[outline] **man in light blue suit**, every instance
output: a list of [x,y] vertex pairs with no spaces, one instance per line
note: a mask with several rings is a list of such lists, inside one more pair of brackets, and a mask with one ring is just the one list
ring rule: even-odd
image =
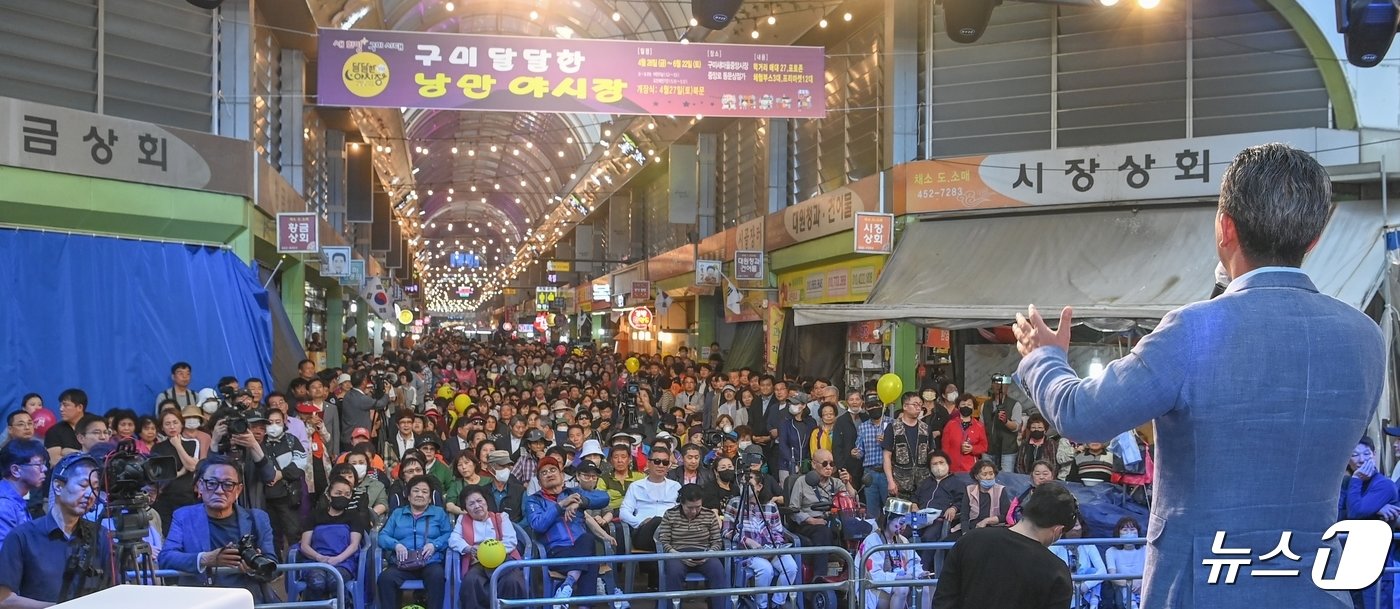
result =
[[[1342,609],[1352,607],[1345,592],[1320,590],[1312,581],[1312,566],[1322,533],[1337,520],[1338,477],[1380,398],[1386,358],[1378,325],[1362,313],[1318,291],[1299,266],[1321,234],[1331,211],[1330,178],[1307,153],[1276,143],[1241,151],[1224,173],[1215,228],[1218,255],[1231,281],[1220,297],[1175,309],[1124,358],[1111,363],[1100,378],[1079,379],[1066,360],[1072,311],[1063,309],[1058,333],[1050,330],[1033,305],[1014,327],[1023,358],[1018,372],[1046,418],[1063,434],[1078,441],[1100,441],[1153,420],[1157,438],[1155,494],[1149,525],[1142,608]],[[1249,559],[1233,585],[1209,580],[1214,559]],[[1291,532],[1288,550],[1302,559],[1295,561],[1276,551],[1284,532]],[[1297,577],[1251,575],[1260,570],[1297,570]],[[1248,551],[1234,556],[1213,549],[1218,530],[1227,534],[1219,549]]]
[[[170,532],[158,557],[159,568],[176,570],[189,574],[178,578],[181,585],[203,585],[208,578],[202,574],[215,567],[234,567],[247,571],[236,547],[243,536],[252,535],[260,551],[275,555],[269,518],[263,510],[239,507],[236,502],[243,486],[240,467],[221,455],[212,455],[198,464],[195,475],[195,484],[203,503],[179,508],[173,513]],[[245,574],[220,574],[213,578],[213,585],[220,587],[245,588],[252,594],[256,604],[277,601],[269,586]]]

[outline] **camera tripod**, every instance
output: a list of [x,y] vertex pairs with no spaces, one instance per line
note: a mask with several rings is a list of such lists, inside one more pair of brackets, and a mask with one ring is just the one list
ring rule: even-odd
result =
[[116,581],[140,585],[155,585],[159,583],[154,573],[157,567],[153,551],[145,539],[149,533],[150,521],[146,514],[149,504],[145,493],[139,493],[133,496],[119,498],[109,503],[104,510],[103,519],[111,521],[114,541],[113,562],[117,570]]

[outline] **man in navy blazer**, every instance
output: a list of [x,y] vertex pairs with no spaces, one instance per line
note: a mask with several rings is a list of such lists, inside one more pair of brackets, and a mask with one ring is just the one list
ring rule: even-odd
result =
[[[1307,153],[1277,143],[1244,149],[1224,172],[1214,232],[1218,255],[1231,282],[1220,297],[1175,309],[1124,358],[1111,363],[1099,378],[1079,379],[1066,360],[1072,311],[1063,309],[1058,332],[1051,332],[1033,305],[1014,327],[1023,358],[1018,373],[1048,421],[1063,434],[1078,441],[1103,441],[1148,421],[1156,422],[1156,492],[1149,522],[1142,607],[1218,609],[1280,607],[1351,608],[1346,592],[1321,590],[1312,581],[1312,566],[1323,532],[1336,522],[1338,477],[1380,400],[1386,358],[1378,325],[1360,311],[1319,292],[1299,266],[1321,234],[1331,211],[1330,178]],[[1248,559],[1233,584],[1226,584],[1227,566],[1212,583],[1212,559]],[[1259,570],[1294,571],[1296,576],[1256,576]],[[1333,564],[1340,552],[1329,542]]]
[[[173,514],[169,534],[158,557],[159,568],[177,570],[191,575],[180,577],[180,585],[203,585],[207,579],[200,575],[212,567],[242,568],[243,564],[236,546],[243,535],[253,535],[263,553],[276,555],[269,518],[263,510],[239,507],[236,502],[243,487],[239,468],[221,455],[212,455],[198,464],[195,476],[195,487],[203,503],[177,509]],[[216,575],[213,584],[218,587],[245,588],[253,594],[255,604],[277,600],[266,585],[245,574]]]

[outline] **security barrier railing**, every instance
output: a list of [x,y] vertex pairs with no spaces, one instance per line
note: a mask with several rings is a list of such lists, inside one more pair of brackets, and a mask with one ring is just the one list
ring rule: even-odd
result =
[[[544,578],[548,578],[548,571],[553,567],[571,567],[586,564],[606,564],[652,562],[662,559],[668,560],[716,558],[726,560],[783,555],[795,556],[808,555],[834,555],[850,573],[855,566],[852,555],[844,548],[832,546],[803,547],[790,548],[694,552],[678,552],[662,554],[641,554],[520,560],[507,562],[496,568],[490,577],[491,609],[505,609],[554,605],[561,600],[553,598],[519,599],[503,599],[496,596],[502,575],[514,570],[539,569]],[[749,587],[714,588],[657,592],[631,592],[620,595],[591,595],[570,597],[567,603],[588,605],[608,604],[619,601],[668,600],[675,602],[690,599],[701,599],[719,596],[730,596],[733,602],[740,596],[764,594],[849,591],[850,581],[820,582],[820,583]]]
[[[279,563],[275,572],[282,573],[319,570],[328,573],[335,583],[335,595],[329,599],[309,601],[299,601],[257,604],[254,609],[341,609],[347,607],[345,600],[345,580],[339,569],[326,563]],[[200,577],[208,575],[167,569],[154,571],[149,574],[157,578]],[[229,567],[219,567],[212,569],[214,574],[240,574],[240,569]],[[130,582],[138,577],[136,571],[127,571],[125,575]]]

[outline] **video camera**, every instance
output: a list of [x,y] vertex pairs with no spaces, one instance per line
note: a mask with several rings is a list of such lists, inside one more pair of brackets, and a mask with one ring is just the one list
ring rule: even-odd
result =
[[175,479],[178,472],[178,462],[175,457],[167,456],[144,457],[136,451],[134,438],[118,442],[117,448],[106,456],[103,471],[104,485],[110,497],[125,497],[143,492],[144,487],[150,484],[158,484]]
[[372,397],[377,400],[383,398],[387,393],[388,389],[394,386],[398,380],[397,374],[390,371],[380,370],[372,372],[370,378],[372,385]]

